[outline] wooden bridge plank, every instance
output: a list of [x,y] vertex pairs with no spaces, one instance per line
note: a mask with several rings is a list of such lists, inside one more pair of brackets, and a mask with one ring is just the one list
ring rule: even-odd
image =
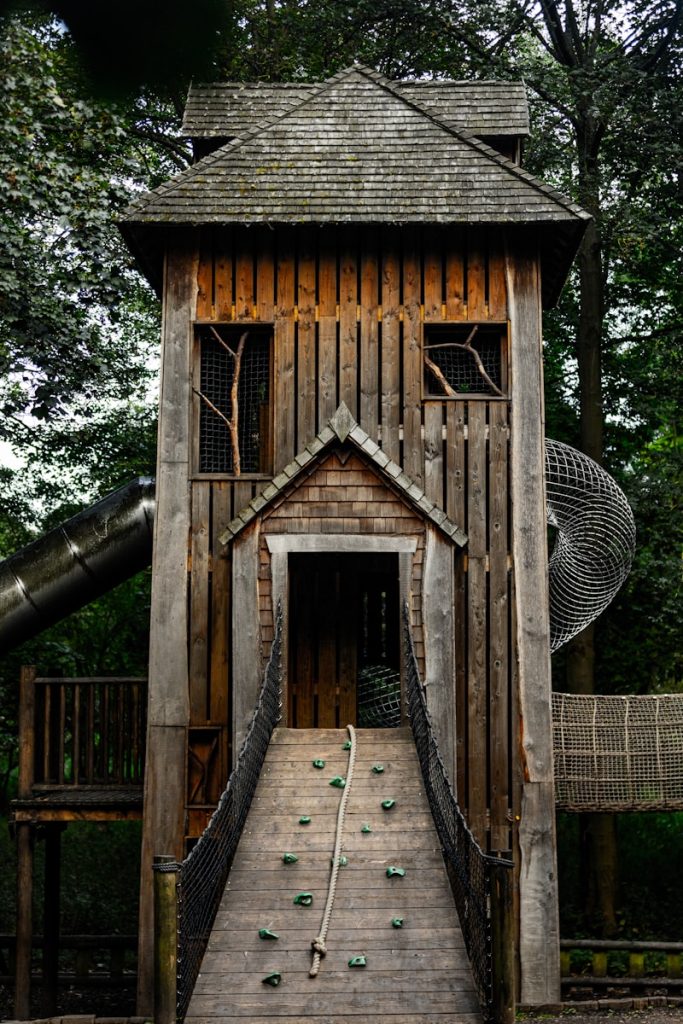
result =
[[[363,942],[365,950],[374,949],[385,951],[408,946],[413,950],[430,949],[465,951],[464,941],[459,927],[455,926],[421,928],[413,925],[413,918],[405,916],[403,928],[398,932],[392,931],[389,938],[386,924],[379,928],[366,927],[363,931]],[[249,951],[263,950],[264,941],[259,938],[257,929],[228,929],[214,932],[208,946],[209,952],[238,952],[240,957]],[[357,930],[337,928],[333,922],[329,931],[330,942],[340,949],[357,935]],[[299,944],[304,942],[306,949],[310,949],[310,929],[288,929],[287,934],[291,949],[297,949]],[[207,970],[211,968],[207,959]]]

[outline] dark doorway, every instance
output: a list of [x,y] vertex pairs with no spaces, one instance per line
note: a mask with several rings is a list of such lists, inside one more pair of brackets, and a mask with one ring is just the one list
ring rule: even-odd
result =
[[347,723],[363,727],[391,726],[400,724],[399,572],[397,554],[291,554],[289,560],[290,588],[288,694],[288,723],[297,728],[320,727],[343,728]]

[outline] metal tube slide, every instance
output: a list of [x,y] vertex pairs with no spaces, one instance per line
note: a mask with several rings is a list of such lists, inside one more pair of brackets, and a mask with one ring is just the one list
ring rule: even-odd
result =
[[0,654],[6,652],[83,606],[150,564],[152,552],[152,532],[155,503],[155,481],[148,478],[138,478],[102,499],[15,554],[0,564]]

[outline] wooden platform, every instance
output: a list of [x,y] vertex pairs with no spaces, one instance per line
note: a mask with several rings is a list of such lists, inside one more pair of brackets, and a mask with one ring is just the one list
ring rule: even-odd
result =
[[[274,735],[187,1015],[188,1024],[239,1018],[258,1024],[267,1021],[289,1024],[299,1021],[317,1021],[321,1024],[368,1021],[396,1024],[475,1024],[480,1020],[479,1007],[436,834],[425,797],[413,741],[408,730],[359,730],[356,769],[348,803],[343,848],[349,864],[341,869],[327,944],[328,950],[317,979],[309,978],[311,940],[318,934],[326,899],[340,791],[328,784],[335,775],[347,775],[348,752],[342,750],[347,731],[277,729]],[[314,894],[312,907],[296,906],[293,899],[302,890]],[[267,987],[262,979],[275,970],[283,977],[278,988]],[[386,868],[392,865],[406,869],[405,877],[386,878]],[[258,930],[265,927],[280,935],[277,941],[259,939]],[[363,954],[367,960],[366,968],[349,968],[348,960]],[[284,852],[296,853],[299,862],[287,866],[281,859]],[[397,803],[390,811],[382,810],[381,801],[392,797]],[[402,929],[391,927],[394,916],[405,919]],[[322,771],[312,766],[315,757],[326,761]],[[371,772],[374,763],[385,766],[382,775]],[[300,815],[310,815],[310,825],[299,825]],[[373,829],[368,835],[360,831],[365,822]]]

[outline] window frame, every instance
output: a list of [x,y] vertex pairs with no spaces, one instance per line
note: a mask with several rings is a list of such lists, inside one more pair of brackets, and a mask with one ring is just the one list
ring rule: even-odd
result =
[[[233,482],[268,481],[273,478],[274,452],[274,400],[275,334],[273,321],[219,321],[195,320],[192,324],[192,359],[190,376],[192,395],[192,468],[191,479],[196,480],[220,480]],[[201,384],[201,374],[202,334],[212,327],[217,329],[228,328],[237,337],[246,330],[254,330],[262,334],[268,334],[269,349],[268,372],[268,404],[267,435],[262,461],[268,468],[258,472],[234,474],[230,472],[201,470],[201,416],[202,400],[197,392]]]
[[[483,401],[510,402],[510,320],[451,320],[423,322],[421,336],[421,398],[423,403],[430,402]],[[433,393],[427,390],[427,368],[424,361],[425,349],[430,334],[436,334],[450,330],[459,329],[466,335],[474,326],[489,329],[498,329],[500,335],[501,377],[501,396],[488,391],[461,391],[455,396]]]

